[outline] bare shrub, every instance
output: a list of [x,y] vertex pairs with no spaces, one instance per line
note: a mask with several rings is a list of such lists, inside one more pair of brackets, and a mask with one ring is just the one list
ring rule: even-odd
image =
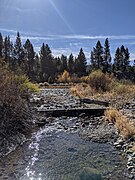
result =
[[28,129],[29,125],[28,119],[30,118],[30,112],[29,114],[28,104],[26,103],[26,99],[21,98],[31,89],[32,90],[33,90],[32,83],[31,85],[27,78],[23,77],[18,77],[11,72],[6,65],[4,65],[0,64],[0,110],[0,135],[4,136],[6,137],[12,135],[10,134],[15,134],[19,131],[20,132],[24,132]]
[[71,93],[76,96],[81,97],[87,97],[91,95],[91,96],[95,94],[95,90],[91,88],[88,84],[84,83],[79,83],[81,84],[77,84],[76,86],[71,87]]
[[90,86],[97,91],[107,91],[109,90],[109,86],[112,80],[110,76],[107,74],[105,74],[99,70],[93,72],[88,76],[87,81]]

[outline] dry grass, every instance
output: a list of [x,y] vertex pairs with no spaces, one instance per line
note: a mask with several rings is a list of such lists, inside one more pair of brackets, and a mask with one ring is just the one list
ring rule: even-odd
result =
[[135,136],[135,124],[128,119],[119,111],[115,109],[108,109],[110,110],[106,110],[105,113],[105,120],[114,124],[118,129],[121,135],[124,139],[127,139],[131,137]]
[[135,152],[135,143],[134,143],[131,149],[131,151]]
[[77,96],[81,98],[92,96],[95,94],[95,90],[91,88],[88,84],[84,83],[80,83],[80,84],[75,85],[77,86],[72,86],[70,90],[71,90],[71,93],[75,96]]
[[[75,86],[71,87],[71,90],[72,94],[81,98],[87,98],[99,100],[109,101],[112,106],[116,108],[123,107],[124,102],[132,102],[132,100],[135,96],[135,85],[130,82],[126,81],[121,82],[116,79],[112,76],[108,74],[104,74],[100,71],[94,71],[96,72],[92,72],[89,76],[83,77],[81,79],[82,83],[76,84]],[[113,123],[118,129],[122,137],[126,139],[135,136],[135,124],[125,117],[122,113],[115,109],[110,109],[105,112],[105,116],[107,121]]]
[[81,97],[82,97],[100,100],[110,101],[112,105],[116,107],[120,107],[124,103],[129,101],[135,97],[135,85],[128,81],[123,81],[121,82],[119,81],[111,75],[102,73],[101,71],[94,71],[96,72],[92,72],[89,76],[83,77],[80,80],[82,83],[77,84],[71,88],[71,92],[75,95]]

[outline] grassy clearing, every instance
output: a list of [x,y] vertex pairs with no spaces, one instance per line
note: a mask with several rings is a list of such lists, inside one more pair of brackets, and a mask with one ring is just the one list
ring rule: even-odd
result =
[[108,109],[110,110],[106,110],[105,113],[105,119],[107,122],[111,122],[112,123],[118,128],[119,132],[124,139],[129,139],[127,138],[135,137],[135,123],[130,121],[130,120],[125,117],[121,112],[115,109]]

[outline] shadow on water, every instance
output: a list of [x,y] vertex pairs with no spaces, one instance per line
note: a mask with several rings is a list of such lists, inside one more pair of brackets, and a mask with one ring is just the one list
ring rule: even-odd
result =
[[31,139],[13,152],[6,157],[0,160],[0,179],[8,179],[13,180],[17,179],[22,180],[94,180],[109,179],[122,180],[126,180],[125,171],[125,162],[115,149],[111,145],[102,143],[95,143],[83,140],[79,137],[78,133],[73,133],[59,129],[54,126],[49,126],[43,128],[34,134]]

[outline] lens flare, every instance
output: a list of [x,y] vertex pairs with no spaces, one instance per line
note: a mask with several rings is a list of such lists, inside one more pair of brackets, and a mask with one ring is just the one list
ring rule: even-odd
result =
[[49,0],[50,3],[53,7],[59,16],[63,21],[64,23],[71,32],[72,33],[74,33],[74,31],[64,16],[60,11],[56,5],[53,1],[54,0]]

